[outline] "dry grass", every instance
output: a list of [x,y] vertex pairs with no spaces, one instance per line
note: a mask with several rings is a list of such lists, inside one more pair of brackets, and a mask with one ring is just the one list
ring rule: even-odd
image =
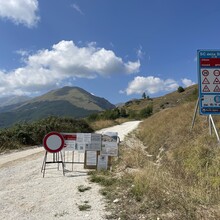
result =
[[[197,204],[193,203],[196,201],[200,204],[210,206],[215,205],[219,206],[220,192],[220,152],[219,145],[215,136],[210,136],[209,133],[206,117],[197,116],[196,123],[194,129],[190,131],[195,103],[192,102],[161,112],[146,120],[142,125],[143,126],[140,130],[139,136],[145,143],[148,147],[149,152],[153,154],[156,162],[160,161],[160,164],[170,175],[183,183],[183,192],[187,193],[192,200],[189,204],[198,208]],[[218,118],[215,118],[217,128],[220,124]]]
[[148,147],[148,151],[154,155],[158,155],[161,148],[162,148],[166,151],[167,149],[174,148],[184,145],[190,141],[193,141],[203,134],[208,133],[206,119],[202,117],[197,116],[195,125],[193,130],[191,133],[191,127],[193,115],[193,110],[195,106],[195,102],[191,103],[187,103],[183,105],[168,109],[163,110],[143,122],[139,133],[139,137]]
[[184,103],[191,101],[197,100],[198,96],[198,85],[193,85],[193,86],[186,88],[184,92],[180,93],[176,91],[168,94],[164,96],[156,98],[150,99],[144,99],[134,100],[126,103],[125,106],[128,111],[130,110],[139,111],[147,106],[152,106],[153,104],[153,113],[155,113],[160,111],[163,109],[165,109],[181,105]]
[[130,119],[126,118],[119,118],[115,120],[116,122],[116,123],[120,124],[130,121]]
[[[128,220],[135,219],[188,219],[192,220],[209,219],[220,219],[220,149],[215,136],[210,137],[206,117],[197,116],[195,126],[192,132],[190,131],[195,104],[195,102],[191,102],[172,108],[164,110],[145,120],[138,131],[138,137],[145,142],[145,147],[138,144],[131,147],[125,143],[120,148],[120,155],[119,159],[115,161],[111,175],[114,180],[110,185],[106,185],[103,193],[109,200],[111,205],[108,207],[113,208],[113,213],[108,219],[119,218]],[[215,116],[216,126],[220,127],[220,120]],[[112,202],[119,197],[119,201],[116,205]],[[149,153],[153,155],[149,158]]]
[[112,120],[100,120],[90,123],[90,127],[91,126],[93,130],[99,130],[103,128],[110,127],[118,124],[114,121]]

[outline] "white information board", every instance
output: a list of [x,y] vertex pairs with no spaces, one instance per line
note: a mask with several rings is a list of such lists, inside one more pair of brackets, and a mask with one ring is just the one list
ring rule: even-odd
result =
[[107,170],[108,166],[108,156],[106,155],[98,155],[98,161],[97,170]]
[[76,133],[61,133],[65,141],[65,145],[63,149],[65,151],[75,151],[77,147],[76,143],[76,139],[77,137]]
[[63,150],[68,151],[74,151],[85,152],[85,150],[96,151],[100,151],[101,149],[101,144],[102,138],[101,134],[89,133],[61,133],[65,141],[65,145]]
[[102,144],[101,155],[116,156],[118,156],[118,142],[117,144],[118,138],[118,133],[116,132],[106,132],[102,134]]
[[97,152],[95,151],[87,151],[86,154],[86,166],[96,166],[97,164]]

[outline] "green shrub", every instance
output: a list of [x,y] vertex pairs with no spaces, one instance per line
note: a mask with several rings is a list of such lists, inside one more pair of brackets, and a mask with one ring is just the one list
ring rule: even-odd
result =
[[141,118],[146,118],[152,115],[153,111],[153,107],[151,106],[149,106],[145,108],[140,111],[140,113],[139,113]]
[[87,117],[88,121],[92,122],[95,121],[99,120],[100,116],[98,113],[94,113],[92,114],[91,114]]
[[177,91],[180,93],[184,92],[185,90],[183,87],[179,86]]
[[50,117],[43,119],[30,123],[23,123],[17,124],[10,128],[0,129],[0,147],[1,145],[0,151],[3,151],[13,149],[21,148],[22,146],[26,146],[37,145],[42,144],[43,139],[46,134],[52,131],[63,132],[71,132],[75,133],[80,132],[84,133],[89,132],[93,132],[93,129],[87,124],[85,120],[78,120],[71,118],[62,118],[51,116]]

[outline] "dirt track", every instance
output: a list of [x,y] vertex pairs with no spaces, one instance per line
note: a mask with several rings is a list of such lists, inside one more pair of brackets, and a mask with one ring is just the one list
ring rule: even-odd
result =
[[[19,220],[31,219],[36,220],[42,219],[43,220],[49,219],[98,220],[105,219],[106,212],[104,199],[99,192],[100,186],[94,183],[90,183],[88,180],[87,170],[83,169],[83,165],[78,164],[74,164],[73,171],[70,165],[65,168],[69,171],[64,177],[62,174],[62,170],[57,171],[57,165],[53,164],[50,167],[54,169],[48,169],[46,172],[45,178],[42,178],[41,168],[44,156],[44,149],[42,147],[5,155],[0,155],[0,219],[5,219],[10,220],[14,219]],[[118,132],[120,139],[123,140],[124,136],[137,127],[140,122],[128,122],[120,126],[114,127],[99,131],[101,133],[104,131],[111,131]],[[87,211],[79,211],[79,205],[86,205],[86,204],[92,207]],[[79,192],[78,188],[80,185],[92,187],[88,190],[84,192]]]

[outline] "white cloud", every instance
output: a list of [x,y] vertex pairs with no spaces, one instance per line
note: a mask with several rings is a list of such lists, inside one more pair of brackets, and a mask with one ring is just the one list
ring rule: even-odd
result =
[[98,76],[109,76],[113,74],[119,74],[123,73],[128,74],[139,72],[140,63],[139,61],[133,62],[130,61],[126,63],[121,58],[116,56],[113,51],[102,48],[95,47],[96,44],[92,43],[89,44],[85,47],[77,47],[73,41],[61,41],[58,43],[53,45],[51,50],[47,49],[37,51],[36,53],[31,55],[22,50],[18,52],[23,55],[22,60],[25,62],[23,67],[18,68],[10,72],[0,71],[0,90],[1,94],[21,93],[28,94],[40,91],[42,89],[52,88],[61,84],[65,80],[80,78],[94,78]]
[[40,18],[37,16],[38,6],[38,0],[0,0],[0,17],[8,19],[12,21],[16,24],[22,24],[30,28],[36,25]]
[[137,56],[139,59],[143,59],[143,58],[145,54],[143,51],[142,46],[139,46],[139,49],[137,51]]
[[[128,88],[124,91],[127,95],[137,94],[141,94],[144,92],[146,92],[148,94],[153,94],[164,91],[172,91],[177,89],[178,87],[178,85],[176,81],[171,79],[163,80],[157,77],[151,76],[146,77],[138,76],[136,77],[135,77],[133,81],[132,81],[128,84]],[[122,92],[121,90],[120,93]]]
[[182,82],[185,87],[188,87],[195,84],[196,83],[191,80],[186,78],[180,80],[182,81]]
[[79,5],[75,4],[73,4],[70,6],[82,15],[84,15],[84,14],[80,8]]

